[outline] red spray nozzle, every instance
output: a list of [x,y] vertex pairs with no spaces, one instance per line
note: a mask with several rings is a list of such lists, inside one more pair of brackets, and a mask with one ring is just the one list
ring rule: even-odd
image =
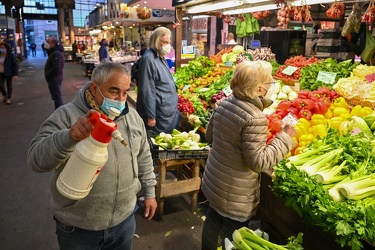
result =
[[104,115],[97,112],[96,112],[92,114],[92,115],[89,119],[91,123],[92,123],[94,127],[92,131],[91,132],[91,136],[96,140],[102,143],[107,143],[111,140],[112,136],[112,132],[116,130],[118,126],[118,125]]

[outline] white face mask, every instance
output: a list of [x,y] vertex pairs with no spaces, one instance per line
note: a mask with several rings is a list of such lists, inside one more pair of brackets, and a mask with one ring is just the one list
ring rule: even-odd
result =
[[50,47],[49,43],[44,43],[44,48],[46,49],[50,49]]
[[270,99],[271,99],[272,94],[274,94],[275,90],[275,84],[272,84],[268,90],[267,91],[265,95],[264,96],[265,98]]
[[169,44],[162,46],[162,54],[165,55],[169,54],[171,51],[171,45]]

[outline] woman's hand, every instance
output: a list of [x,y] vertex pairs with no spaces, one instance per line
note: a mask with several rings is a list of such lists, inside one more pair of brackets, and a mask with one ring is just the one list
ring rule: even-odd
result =
[[288,123],[287,123],[283,125],[282,130],[283,131],[289,135],[289,136],[293,138],[296,134],[296,131],[293,125]]

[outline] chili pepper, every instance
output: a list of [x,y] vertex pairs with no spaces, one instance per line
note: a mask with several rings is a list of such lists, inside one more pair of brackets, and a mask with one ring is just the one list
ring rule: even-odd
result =
[[300,90],[298,93],[298,98],[302,99],[306,99],[310,98],[310,94],[311,95],[309,91],[307,90]]
[[334,106],[337,107],[341,107],[346,108],[348,107],[348,103],[346,101],[343,97],[340,97],[336,98],[333,102]]
[[313,116],[312,114],[311,121],[311,126],[314,126],[320,124],[326,124],[326,120],[324,116],[325,115],[319,114],[314,114]]
[[317,124],[319,125],[312,126],[314,136],[318,138],[318,137],[323,138],[327,135],[327,133],[326,128],[324,124]]
[[298,115],[299,118],[306,118],[304,119],[310,120],[312,115],[312,112],[310,110],[306,109],[302,109],[302,111],[301,109]]
[[318,101],[319,102],[315,102],[313,110],[314,110],[314,113],[319,114],[324,114],[328,111],[328,107],[325,103]]

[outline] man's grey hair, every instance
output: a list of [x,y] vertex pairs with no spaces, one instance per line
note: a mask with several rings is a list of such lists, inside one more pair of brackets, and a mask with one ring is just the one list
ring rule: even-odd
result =
[[105,84],[114,72],[121,72],[125,74],[130,78],[130,69],[120,63],[105,62],[107,63],[102,63],[96,66],[93,71],[91,78],[91,81],[95,83],[99,86],[101,86],[104,82]]
[[153,31],[150,37],[149,43],[149,47],[150,47],[158,51],[160,50],[160,38],[166,35],[171,36],[171,31],[167,28],[163,27],[159,27]]

